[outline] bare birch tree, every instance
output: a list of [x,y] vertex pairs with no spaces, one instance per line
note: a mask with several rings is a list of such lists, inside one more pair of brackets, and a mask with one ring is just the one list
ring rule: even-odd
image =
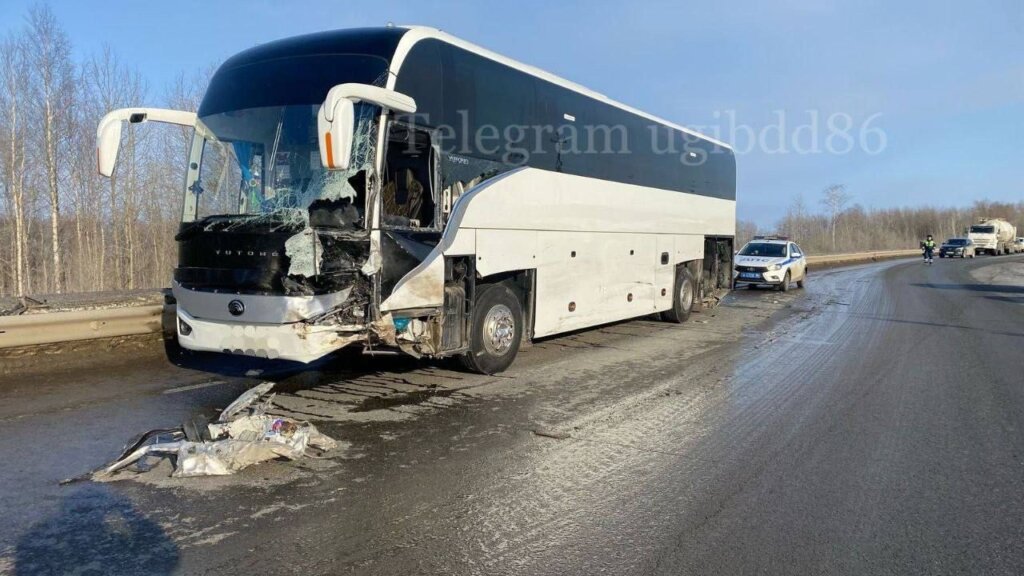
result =
[[835,252],[837,248],[836,238],[836,234],[839,218],[850,199],[850,195],[846,191],[845,186],[840,184],[833,184],[824,189],[822,201],[828,212],[832,243],[832,251]]
[[27,269],[26,262],[28,243],[25,221],[25,170],[26,154],[25,145],[26,125],[25,112],[28,78],[28,65],[23,47],[13,38],[7,38],[0,47],[0,120],[5,128],[3,161],[0,165],[3,171],[3,182],[6,194],[9,219],[13,220],[12,247],[15,292],[20,296],[25,294]]
[[66,146],[67,123],[73,100],[73,77],[70,41],[48,5],[40,4],[31,8],[28,15],[28,27],[24,46],[32,66],[33,94],[41,120],[40,128],[50,210],[51,253],[53,268],[53,289],[59,294],[63,289],[64,272],[60,239],[60,150]]

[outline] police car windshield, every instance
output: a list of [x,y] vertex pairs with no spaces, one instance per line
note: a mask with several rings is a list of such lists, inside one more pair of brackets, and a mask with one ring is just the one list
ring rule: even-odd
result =
[[764,243],[747,243],[739,253],[739,255],[748,256],[777,257],[784,257],[786,254],[786,244]]

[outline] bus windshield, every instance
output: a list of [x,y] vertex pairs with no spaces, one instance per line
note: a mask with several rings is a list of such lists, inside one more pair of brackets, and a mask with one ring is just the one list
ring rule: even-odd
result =
[[[347,171],[328,171],[322,167],[319,153],[317,127],[318,105],[277,106],[225,112],[201,117],[197,124],[190,161],[199,164],[199,170],[189,170],[186,183],[183,221],[188,222],[215,216],[258,215],[273,216],[287,221],[307,219],[307,209],[316,200],[347,201],[357,205],[356,200],[365,198],[352,182],[366,182],[353,177],[372,168],[374,125],[380,108],[359,103],[356,107],[356,135],[351,166]],[[355,207],[363,211],[361,202]]]

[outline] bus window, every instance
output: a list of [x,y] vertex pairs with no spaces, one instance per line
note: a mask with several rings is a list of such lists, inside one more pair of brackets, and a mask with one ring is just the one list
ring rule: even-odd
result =
[[395,122],[390,128],[387,147],[384,184],[381,193],[382,223],[385,227],[398,228],[433,228],[435,224],[436,194],[435,171],[436,156],[433,152],[430,135],[427,131],[413,129]]

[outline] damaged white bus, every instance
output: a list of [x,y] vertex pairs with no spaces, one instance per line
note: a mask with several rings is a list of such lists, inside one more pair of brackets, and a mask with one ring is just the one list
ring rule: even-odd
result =
[[195,136],[187,162],[178,264],[173,277],[179,343],[183,348],[308,362],[350,345],[428,357],[459,356],[469,369],[491,374],[508,368],[524,341],[659,312],[665,320],[682,322],[701,296],[730,285],[735,222],[735,159],[729,146],[625,106],[563,79],[488,51],[434,29],[389,27],[328,32],[277,41],[247,50],[226,61],[215,73],[197,112],[136,108],[111,111],[98,128],[98,169],[108,177],[114,169],[123,123],[154,121],[195,127]]

